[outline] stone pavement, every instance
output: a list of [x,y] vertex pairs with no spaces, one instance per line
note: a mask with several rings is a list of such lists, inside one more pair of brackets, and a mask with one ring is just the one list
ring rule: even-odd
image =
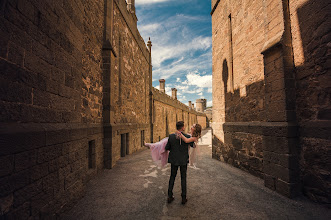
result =
[[62,215],[60,219],[70,219],[77,220],[94,219],[98,220],[105,219],[211,219],[296,219],[331,219],[330,209],[315,204],[302,197],[292,200],[282,196],[264,187],[263,180],[253,176],[243,171],[211,158],[211,130],[205,130],[200,145],[201,152],[197,168],[189,167],[187,184],[188,201],[186,205],[181,205],[180,172],[178,172],[174,189],[175,201],[168,205],[166,199],[170,169],[168,164],[164,169],[160,169],[152,162],[149,149],[147,149],[121,159],[113,169],[102,172],[99,176],[88,183],[86,196],[76,204],[73,209]]

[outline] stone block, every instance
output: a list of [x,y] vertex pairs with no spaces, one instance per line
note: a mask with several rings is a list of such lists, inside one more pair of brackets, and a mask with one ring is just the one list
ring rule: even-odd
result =
[[53,172],[42,178],[42,188],[43,192],[44,192],[51,196],[54,196],[54,191],[57,187],[57,186],[60,182],[59,176],[57,172]]
[[272,176],[285,182],[291,183],[295,183],[299,181],[299,171],[297,170],[293,170],[271,162],[263,160],[263,171],[264,173]]
[[12,173],[14,169],[14,159],[13,155],[10,155],[6,156],[0,156],[0,165],[1,163],[0,170],[0,177],[2,177],[8,175]]
[[6,101],[12,102],[16,102],[30,104],[32,103],[32,88],[28,87],[23,84],[16,83],[2,78],[0,78],[0,99]]
[[37,150],[33,150],[31,151],[26,151],[15,155],[15,171],[17,172],[26,169],[28,169],[33,166],[36,165],[37,157]]
[[242,141],[243,140],[235,139],[236,138],[232,139],[232,143],[233,147],[237,150],[241,150],[243,146]]
[[40,213],[40,210],[47,205],[52,198],[52,196],[44,192],[41,193],[35,196],[31,199],[31,216],[35,216],[33,217],[38,218]]
[[15,209],[12,210],[5,215],[5,219],[28,219],[30,216],[30,202],[27,202],[23,204]]
[[2,197],[0,195],[0,215],[4,215],[9,212],[12,208],[13,207],[13,203],[14,199],[13,194],[9,194],[9,195]]
[[11,181],[12,181],[10,177],[6,176],[8,177],[4,177],[0,178],[0,197],[5,197],[7,196],[14,191],[14,186],[13,186]]
[[25,170],[15,173],[9,177],[9,182],[12,186],[13,191],[14,190],[17,190],[26,186],[30,184],[31,177],[32,171],[28,169],[26,170]]
[[47,128],[46,129],[46,145],[51,145],[68,142],[70,139],[70,130],[68,130],[66,126],[62,125],[57,125],[59,126],[54,126]]
[[322,109],[318,111],[317,119],[318,118],[320,120],[331,120],[331,109]]
[[52,173],[58,171],[60,166],[59,165],[59,158],[57,158],[55,159],[50,161],[49,164],[49,173]]
[[40,180],[35,182],[34,182],[31,184],[26,186],[19,190],[14,192],[14,207],[17,207],[21,205],[35,196],[42,192],[42,181]]
[[297,156],[288,154],[279,153],[275,153],[267,151],[264,151],[263,156],[263,160],[267,161],[271,163],[281,165],[281,166],[298,172],[299,170],[299,161]]
[[59,157],[59,167],[61,168],[66,167],[69,163],[69,154],[65,154],[65,155]]
[[276,179],[276,191],[281,194],[290,198],[293,198],[301,194],[301,190],[298,184],[294,183],[290,183],[283,181],[279,179]]
[[63,144],[59,144],[55,145],[52,145],[44,147],[38,149],[37,162],[39,163],[43,163],[56,159],[61,156],[62,152],[62,150]]
[[327,121],[311,121],[309,122],[303,123],[300,127],[300,133],[302,137],[320,138],[323,139],[331,139],[331,127],[329,122]]
[[52,66],[42,59],[33,54],[34,53],[27,52],[25,58],[24,67],[28,69],[29,70],[42,75],[46,77],[49,77],[51,74]]
[[38,180],[45,176],[49,173],[49,164],[47,163],[44,163],[37,165],[33,167],[29,170],[31,170],[31,180],[34,181]]

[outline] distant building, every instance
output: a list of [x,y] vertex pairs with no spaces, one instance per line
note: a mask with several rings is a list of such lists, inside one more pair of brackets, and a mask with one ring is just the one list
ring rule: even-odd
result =
[[199,112],[204,112],[205,108],[206,110],[206,106],[207,100],[205,99],[197,99],[196,102],[196,110]]

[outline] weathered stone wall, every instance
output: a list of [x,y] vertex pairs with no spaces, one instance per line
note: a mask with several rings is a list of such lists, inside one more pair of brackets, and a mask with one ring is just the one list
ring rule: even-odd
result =
[[155,142],[160,140],[172,133],[176,130],[176,122],[182,120],[184,121],[185,125],[185,132],[189,132],[192,125],[196,123],[201,123],[202,128],[206,128],[206,118],[205,114],[197,112],[191,109],[179,101],[158,90],[158,89],[153,88],[153,141]]
[[[213,33],[213,124],[214,144],[213,153],[214,157],[238,167],[247,170],[256,175],[262,177],[262,161],[263,157],[262,140],[261,136],[253,133],[248,129],[243,132],[235,129],[229,130],[224,130],[227,122],[240,122],[265,121],[265,112],[264,95],[262,91],[264,90],[263,74],[263,57],[260,53],[264,43],[264,31],[263,26],[264,18],[262,13],[263,7],[262,2],[255,2],[252,8],[252,2],[246,1],[219,1],[212,15]],[[248,124],[238,123],[232,123],[231,128],[240,127]]]
[[103,29],[103,3],[94,1],[46,1],[26,0],[24,1],[2,1],[0,5],[0,79],[1,85],[0,110],[1,131],[0,160],[0,213],[9,219],[46,218],[49,213],[55,213],[68,206],[82,195],[86,181],[96,174],[103,166],[102,125],[102,86],[101,53]]
[[[68,208],[83,195],[86,183],[104,168],[112,168],[120,158],[144,148],[142,142],[151,140],[153,106],[151,60],[151,42],[148,42],[148,49],[137,28],[137,18],[133,9],[128,10],[126,0],[89,1],[56,1],[18,0],[0,2],[0,80],[1,86],[0,111],[0,215],[7,219],[48,219]],[[163,109],[169,112],[169,119],[157,111],[156,117],[163,124],[164,116],[168,121],[169,129],[173,127],[176,119],[183,119],[190,125],[196,122],[197,115],[179,102],[170,98],[158,95],[155,106],[159,102]],[[157,136],[165,137],[164,128]]]
[[202,115],[198,115],[197,118],[197,122],[196,123],[200,124],[202,127],[204,129],[208,127],[207,124],[207,116],[205,115],[200,116]]
[[330,129],[331,123],[331,81],[330,68],[331,46],[331,25],[330,21],[331,5],[330,1],[314,0],[294,0],[290,2],[291,24],[293,43],[294,62],[296,69],[296,99],[297,119],[300,126],[300,139],[301,153],[300,158],[301,174],[301,178],[304,194],[315,201],[327,203],[331,202],[327,195],[331,195],[330,183],[330,156],[331,142],[330,144],[331,133]]
[[327,156],[330,148],[330,87],[328,59],[330,55],[329,48],[330,36],[330,24],[327,18],[330,13],[330,3],[318,0],[270,1],[254,2],[248,1],[222,1],[212,1],[213,47],[213,156],[264,178],[266,186],[284,195],[291,197],[296,195],[302,191],[312,199],[320,202],[329,203],[330,185]]
[[[150,112],[149,106],[150,80],[149,70],[150,64],[150,54],[143,39],[142,39],[137,28],[135,14],[127,10],[127,5],[125,1],[114,1],[114,18],[113,22],[112,43],[113,48],[117,56],[112,60],[113,64],[111,71],[110,106],[110,119],[112,138],[112,167],[121,156],[121,149],[125,151],[127,155],[139,150],[144,149],[141,144],[145,140],[150,141],[150,128],[149,124]],[[129,144],[123,149],[123,141],[120,136],[124,134],[128,134],[128,140],[124,140]]]

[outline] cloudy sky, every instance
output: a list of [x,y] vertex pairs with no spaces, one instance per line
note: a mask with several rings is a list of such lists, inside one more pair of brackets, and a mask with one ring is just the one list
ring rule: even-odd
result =
[[159,88],[159,79],[166,79],[166,93],[171,96],[171,88],[177,88],[177,96],[180,101],[187,105],[189,100],[195,103],[196,99],[203,98],[207,99],[207,106],[212,106],[212,59],[211,48],[212,44],[211,33],[211,21],[210,10],[211,12],[210,0],[136,0],[136,12],[138,19],[138,28],[146,43],[151,36],[152,46],[153,82],[154,87]]

